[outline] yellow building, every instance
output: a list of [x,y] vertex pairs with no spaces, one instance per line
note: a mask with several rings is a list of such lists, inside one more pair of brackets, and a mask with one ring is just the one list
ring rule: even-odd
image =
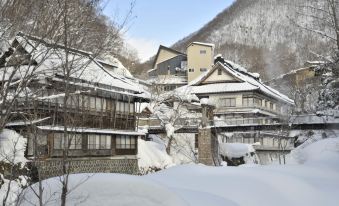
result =
[[187,50],[187,62],[188,74],[187,72],[188,79],[188,83],[189,83],[198,77],[203,73],[204,73],[208,71],[212,68],[214,61],[213,63],[214,51],[214,44],[210,44],[198,42],[193,42],[188,45]]
[[197,42],[191,42],[187,47],[187,54],[185,54],[175,50],[161,45],[159,48],[154,60],[152,69],[147,72],[150,78],[149,82],[154,85],[159,89],[163,91],[169,91],[184,85],[186,85],[198,77],[203,73],[208,71],[212,68],[214,59],[213,60],[214,52],[214,45],[212,44]]

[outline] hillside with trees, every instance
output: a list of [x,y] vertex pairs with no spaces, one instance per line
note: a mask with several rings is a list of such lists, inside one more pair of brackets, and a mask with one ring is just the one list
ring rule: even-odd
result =
[[252,71],[260,73],[264,79],[269,79],[273,76],[284,73],[304,65],[307,60],[317,60],[321,59],[320,54],[326,56],[331,49],[328,43],[328,39],[324,38],[316,33],[302,28],[308,26],[316,26],[319,31],[324,30],[325,24],[321,21],[311,17],[317,12],[314,9],[314,4],[322,4],[322,1],[296,0],[237,0],[228,8],[227,8],[199,30],[184,38],[173,45],[172,48],[184,52],[189,43],[195,41],[214,43],[216,46],[215,54],[221,53],[225,58],[243,65]]

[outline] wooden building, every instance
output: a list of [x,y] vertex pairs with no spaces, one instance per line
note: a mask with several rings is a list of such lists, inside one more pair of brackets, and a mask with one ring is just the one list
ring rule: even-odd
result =
[[[0,68],[3,72],[2,85],[8,81],[13,82],[25,77],[21,74],[29,74],[31,79],[24,89],[25,93],[17,96],[14,102],[11,116],[7,127],[18,131],[28,138],[27,157],[31,159],[39,159],[39,168],[44,177],[52,176],[61,174],[61,165],[65,158],[65,150],[71,173],[111,172],[134,173],[138,172],[137,160],[138,138],[146,134],[137,131],[136,122],[136,103],[146,101],[146,94],[135,81],[117,74],[97,61],[90,53],[69,48],[34,37],[23,34],[18,34],[11,45],[13,49],[0,58]],[[15,73],[12,79],[8,79],[3,71]],[[9,88],[15,90],[16,84]]]
[[[215,128],[226,127],[230,130],[228,133],[220,132],[218,134],[220,143],[244,143],[251,144],[258,143],[262,138],[264,141],[260,141],[260,146],[256,148],[258,153],[265,153],[268,151],[275,154],[280,153],[282,149],[286,152],[290,151],[293,145],[293,141],[287,136],[283,136],[277,131],[272,134],[266,134],[263,130],[258,133],[257,131],[244,131],[236,132],[234,128],[243,126],[254,127],[277,125],[282,125],[286,124],[288,112],[294,106],[294,102],[286,96],[274,89],[262,83],[258,74],[249,72],[244,68],[230,61],[226,61],[220,56],[218,56],[212,69],[199,76],[188,85],[178,89],[178,91],[188,91],[192,94],[196,95],[200,100],[208,101],[215,104],[214,115],[214,119],[209,122],[210,126],[214,126]],[[288,149],[280,147],[281,143],[288,145]],[[272,146],[271,142],[274,138],[278,143]],[[267,155],[265,155],[263,162],[266,163]]]

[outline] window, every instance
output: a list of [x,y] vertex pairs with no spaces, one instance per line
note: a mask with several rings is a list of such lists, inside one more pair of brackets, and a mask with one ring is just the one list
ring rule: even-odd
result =
[[281,106],[280,105],[276,105],[276,110],[277,112],[281,112]]
[[119,135],[117,136],[116,137],[116,148],[119,149],[135,149],[136,147],[136,141],[135,137],[124,135]]
[[124,102],[118,101],[116,103],[116,108],[117,112],[124,112]]
[[80,134],[71,134],[69,137],[69,149],[82,149],[82,135]]
[[96,104],[95,106],[95,104],[96,100],[95,102],[95,97],[90,97],[90,107],[91,109],[95,109]]
[[218,75],[222,75],[222,69],[220,67],[218,70]]
[[109,135],[94,135],[90,134],[92,135],[88,135],[88,149],[111,149],[111,136]]
[[262,107],[262,100],[258,98],[255,98],[254,101],[254,105],[257,107]]
[[206,50],[200,50],[200,54],[206,54]]
[[89,107],[89,96],[82,96],[81,100],[82,98],[82,104],[84,108],[84,109],[88,109]]
[[96,97],[96,107],[95,105],[96,109],[96,110],[100,111],[102,107],[101,102],[101,98]]
[[234,98],[224,98],[226,99],[221,99],[221,102],[222,106],[227,107],[235,107],[236,105],[236,99]]
[[130,103],[130,113],[134,113],[134,103]]
[[82,149],[82,135],[80,134],[70,134],[68,137],[68,141],[65,142],[64,140],[65,138],[63,133],[55,133],[54,136],[54,149],[64,149],[65,147],[65,146],[69,148],[67,149],[73,150],[78,149]]
[[254,98],[252,97],[244,97],[243,100],[243,104],[242,102],[243,106],[244,107],[253,107],[254,105]]
[[207,68],[200,68],[200,72],[206,72],[207,70]]
[[129,113],[129,107],[130,109],[129,105],[129,104],[130,103],[126,102],[124,104],[124,113]]
[[54,136],[53,141],[54,139],[53,146],[54,144],[54,149],[63,149],[64,141],[63,142],[64,138],[64,135],[60,133],[55,133]]
[[194,72],[194,68],[190,68],[192,69],[189,69],[189,72]]
[[270,109],[273,110],[273,104],[274,103],[270,102]]

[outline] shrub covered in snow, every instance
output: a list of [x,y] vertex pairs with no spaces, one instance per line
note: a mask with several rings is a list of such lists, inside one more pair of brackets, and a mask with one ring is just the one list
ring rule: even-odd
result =
[[24,158],[24,154],[26,147],[26,141],[28,141],[19,134],[12,130],[7,129],[3,129],[0,134],[0,162],[4,162],[12,164],[20,164],[23,166],[26,162],[27,161],[25,157]]
[[172,158],[166,153],[166,149],[164,144],[159,143],[152,141],[147,141],[140,139],[138,141],[138,162],[140,173],[141,174],[145,174],[161,170],[170,167],[174,165],[173,162]]
[[232,166],[237,166],[243,164],[254,164],[258,163],[257,156],[256,158],[255,150],[251,144],[235,143],[219,143],[219,148],[220,156],[221,154],[223,160],[227,162],[227,165]]

